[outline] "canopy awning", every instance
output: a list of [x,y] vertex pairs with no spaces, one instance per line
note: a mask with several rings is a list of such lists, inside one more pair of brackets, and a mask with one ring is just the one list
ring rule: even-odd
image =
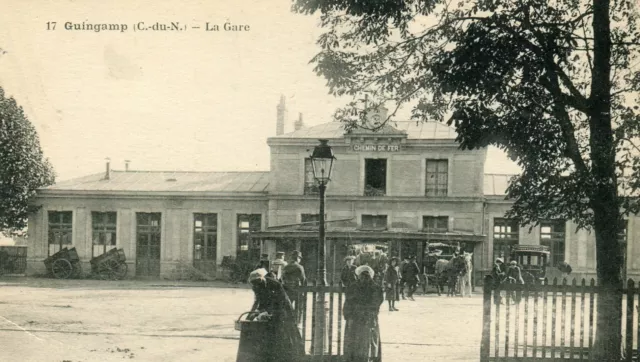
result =
[[[471,233],[453,232],[442,233],[424,232],[419,230],[393,229],[367,230],[354,227],[338,227],[327,225],[325,232],[325,237],[329,239],[348,239],[356,241],[391,241],[395,240],[406,241],[415,241],[436,242],[448,244],[457,242],[474,243],[479,243],[486,240],[486,235],[480,235]],[[254,239],[274,240],[285,239],[312,240],[317,240],[318,236],[318,232],[317,228],[295,226],[286,228],[278,227],[265,231],[252,232],[250,236]]]

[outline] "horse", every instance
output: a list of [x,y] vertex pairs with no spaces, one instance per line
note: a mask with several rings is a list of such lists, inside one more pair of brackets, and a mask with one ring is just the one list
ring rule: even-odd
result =
[[471,297],[472,289],[472,281],[471,281],[473,269],[472,264],[472,259],[473,253],[464,252],[463,256],[464,265],[459,278],[460,292],[462,297],[464,297],[466,288],[468,291],[468,296]]
[[456,283],[459,275],[464,267],[464,256],[458,256],[451,259],[452,260],[441,259],[437,260],[435,266],[436,284],[439,296],[441,295],[441,291],[445,281],[446,281],[448,289],[447,292],[447,296],[455,296]]

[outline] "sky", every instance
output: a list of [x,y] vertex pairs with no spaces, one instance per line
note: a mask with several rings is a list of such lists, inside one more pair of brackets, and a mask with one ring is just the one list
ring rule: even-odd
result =
[[[124,169],[124,160],[131,160],[131,170],[231,171],[265,171],[269,169],[269,150],[266,139],[275,135],[276,107],[281,95],[285,96],[289,116],[284,132],[293,131],[293,123],[301,112],[306,126],[329,122],[334,111],[349,100],[335,98],[329,94],[324,80],[315,74],[309,61],[320,50],[314,42],[321,33],[317,18],[291,13],[289,0],[181,1],[89,1],[0,0],[3,9],[11,9],[0,14],[0,86],[22,106],[39,133],[42,149],[53,165],[59,181],[101,172],[108,156],[114,169]],[[519,168],[496,149],[489,149],[486,173],[515,173]],[[126,24],[126,31],[66,30],[64,24]],[[183,31],[136,30],[172,22],[188,29]],[[224,31],[224,23],[250,26],[248,31]],[[210,31],[216,24],[220,31]]]

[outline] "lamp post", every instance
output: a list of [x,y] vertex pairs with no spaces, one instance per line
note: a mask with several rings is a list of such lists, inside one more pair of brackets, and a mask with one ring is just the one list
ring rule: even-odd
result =
[[[319,282],[318,285],[322,288],[327,287],[326,274],[326,251],[325,228],[325,194],[326,186],[330,180],[334,159],[333,151],[328,144],[328,140],[320,139],[320,145],[315,147],[311,158],[314,178],[318,183],[320,204],[319,209],[319,233],[317,259],[317,269],[316,278]],[[326,338],[326,304],[324,290],[322,289],[317,293],[316,308],[316,314],[314,332],[313,354],[320,355],[324,354]]]

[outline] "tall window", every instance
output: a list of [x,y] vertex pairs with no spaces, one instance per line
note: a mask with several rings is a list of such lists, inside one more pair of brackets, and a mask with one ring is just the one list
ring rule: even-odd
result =
[[213,213],[209,213],[205,214],[201,213],[195,213],[194,218],[194,261],[204,261],[215,262],[217,255],[217,214]]
[[305,170],[304,175],[304,195],[315,195],[319,192],[318,187],[318,183],[314,176],[313,171],[313,167],[312,162],[310,158],[307,158],[303,161],[305,162],[304,167]]
[[238,227],[237,232],[237,253],[238,257],[253,258],[259,258],[260,250],[260,245],[258,241],[252,241],[250,235],[251,232],[260,231],[261,227],[261,214],[239,214],[237,217],[237,223]]
[[117,212],[92,212],[92,229],[93,251],[93,256],[99,255],[116,246]]
[[73,220],[71,211],[48,211],[48,232],[49,254],[51,255],[66,246],[72,244],[72,230],[73,232],[72,220]]
[[499,257],[504,258],[505,262],[510,258],[511,248],[513,245],[517,245],[519,241],[519,225],[513,220],[502,218],[494,218],[493,237],[493,254],[494,260]]
[[423,216],[423,230],[427,232],[439,233],[448,232],[448,223],[449,219],[448,216]]
[[379,230],[383,230],[387,228],[387,215],[362,215],[362,228],[365,229]]
[[540,245],[548,246],[551,252],[549,263],[554,267],[565,260],[565,246],[566,224],[564,220],[550,220],[548,221],[544,221],[540,223]]
[[386,193],[386,179],[387,159],[365,159],[365,185],[364,196],[384,196]]
[[446,196],[448,193],[448,160],[430,159],[426,159],[426,175],[425,196]]

